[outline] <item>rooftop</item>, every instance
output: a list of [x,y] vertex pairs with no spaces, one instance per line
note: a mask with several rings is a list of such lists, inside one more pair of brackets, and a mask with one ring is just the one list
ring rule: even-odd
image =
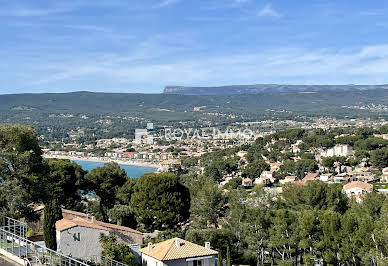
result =
[[364,190],[372,190],[373,186],[372,185],[365,182],[358,181],[354,181],[354,182],[347,183],[347,184],[343,186],[343,190],[347,190],[355,188],[360,188]]
[[[190,242],[179,238],[174,238],[156,244],[150,246],[152,247],[147,247],[140,249],[140,252],[144,254],[154,258],[160,261],[174,260],[178,259],[182,259],[205,256],[216,255],[218,254],[218,252],[205,247]],[[178,244],[177,246],[176,241]]]

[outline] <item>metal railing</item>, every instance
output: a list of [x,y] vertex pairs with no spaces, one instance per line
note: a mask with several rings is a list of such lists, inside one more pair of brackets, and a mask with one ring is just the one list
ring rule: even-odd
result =
[[95,263],[101,266],[129,266],[125,264],[115,260],[109,258],[104,256],[93,256],[90,260],[90,261]]
[[1,228],[7,231],[24,238],[28,238],[27,237],[28,226],[27,223],[22,222],[9,217],[3,217],[3,220]]
[[[18,222],[21,224],[14,223],[10,217],[8,221],[12,221],[13,225],[7,225],[3,227],[0,227],[0,248],[24,260],[27,265],[40,265],[63,266],[87,266],[89,265],[76,259],[72,258],[28,240],[25,236],[23,226],[24,228],[24,223]],[[19,228],[21,229],[14,232],[21,234],[21,235],[16,234],[12,232],[13,228]]]

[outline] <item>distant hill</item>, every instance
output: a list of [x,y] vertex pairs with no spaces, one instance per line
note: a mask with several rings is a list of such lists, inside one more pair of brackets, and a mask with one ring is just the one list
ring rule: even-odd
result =
[[199,95],[224,95],[247,94],[252,94],[270,92],[301,92],[334,91],[368,90],[379,89],[388,89],[388,84],[382,85],[313,85],[292,85],[270,84],[257,84],[253,85],[236,85],[213,87],[197,87],[175,86],[165,86],[163,94],[176,94]]
[[147,122],[153,122],[156,128],[171,127],[177,128],[186,127],[197,128],[212,125],[223,127],[245,121],[287,120],[307,121],[312,118],[321,117],[333,117],[341,119],[363,118],[376,121],[383,119],[388,120],[388,90],[379,88],[375,89],[360,89],[351,90],[333,90],[286,92],[264,92],[251,94],[205,95],[171,94],[140,94],[118,93],[100,93],[86,92],[0,95],[0,123],[21,123],[34,125],[39,135],[44,136],[43,140],[56,139],[66,139],[70,142],[70,135],[84,133],[81,137],[87,141],[92,141],[97,138],[130,137],[134,135],[135,128],[144,128]]

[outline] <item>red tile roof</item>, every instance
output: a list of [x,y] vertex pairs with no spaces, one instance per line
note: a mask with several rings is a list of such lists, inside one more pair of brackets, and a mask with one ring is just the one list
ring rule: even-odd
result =
[[361,188],[361,189],[369,191],[372,190],[373,186],[372,185],[365,182],[357,181],[352,182],[348,183],[342,187],[344,191],[355,188]]
[[312,181],[317,179],[319,175],[318,173],[308,173],[303,179],[303,181]]
[[98,229],[100,230],[109,231],[106,227],[103,227],[93,223],[87,221],[81,218],[78,218],[78,217],[71,220],[65,219],[60,220],[56,222],[56,230],[61,232],[66,230],[77,226],[89,228]]

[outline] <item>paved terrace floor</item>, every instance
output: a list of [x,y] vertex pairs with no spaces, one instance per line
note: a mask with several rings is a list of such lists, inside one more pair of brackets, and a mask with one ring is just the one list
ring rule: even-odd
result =
[[0,265],[3,266],[20,266],[19,264],[12,262],[4,258],[5,257],[0,256]]

